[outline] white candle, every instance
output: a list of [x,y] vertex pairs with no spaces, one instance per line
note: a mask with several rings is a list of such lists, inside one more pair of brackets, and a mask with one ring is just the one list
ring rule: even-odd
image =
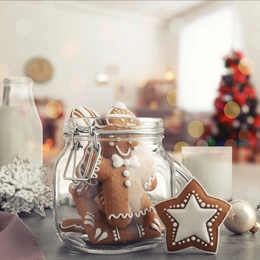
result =
[[194,176],[202,185],[208,194],[228,201],[232,200],[232,147],[182,147],[182,162],[186,168],[190,170],[190,171]]

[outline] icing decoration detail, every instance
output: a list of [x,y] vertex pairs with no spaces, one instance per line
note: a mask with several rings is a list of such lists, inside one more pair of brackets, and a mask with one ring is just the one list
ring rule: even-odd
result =
[[138,232],[140,238],[141,238],[145,235],[145,231],[142,225],[138,225],[136,222],[136,225]]
[[84,224],[93,226],[93,228],[95,223],[94,216],[94,215],[88,212],[87,211],[87,215],[85,217],[86,221],[85,219]]
[[160,233],[161,232],[160,227],[161,226],[159,220],[155,218],[154,219],[152,225],[151,223],[151,228],[159,232]]
[[207,228],[207,223],[209,220],[217,211],[216,209],[207,208],[206,210],[201,208],[200,207],[194,195],[191,196],[185,208],[177,209],[168,209],[167,212],[177,221],[179,226],[178,231],[175,238],[176,242],[180,241],[187,237],[194,235],[198,237],[208,243],[210,242],[210,240]]
[[156,178],[155,174],[152,174],[152,177],[148,179],[148,181],[144,184],[144,188],[147,190],[152,184],[152,183]]
[[102,234],[97,241],[98,241],[98,242],[107,238],[108,237],[108,233],[107,232],[103,232]]
[[126,213],[128,214],[119,213],[118,215],[114,215],[114,214],[109,215],[108,219],[111,220],[113,218],[117,219],[122,218],[124,219],[129,218],[131,219],[133,217],[133,213]]
[[[118,215],[114,215],[114,214],[109,215],[108,219],[111,220],[113,218],[117,219],[121,218],[125,219],[126,218],[133,218],[133,213],[126,213],[128,214],[119,213]],[[146,208],[143,210],[138,211],[140,212],[135,212],[134,214],[138,219],[141,215],[143,216],[152,211],[153,210],[153,206],[148,207],[150,208]]]
[[81,126],[88,126],[92,124],[95,120],[94,118],[99,117],[100,117],[100,115],[92,109],[81,106],[79,106],[77,107],[71,111],[70,117],[76,119],[78,118],[79,119],[75,121],[76,125]]
[[118,228],[117,228],[112,231],[114,239],[114,241],[117,241],[121,239],[120,234]]
[[122,102],[118,101],[120,102],[118,102],[113,106],[116,108],[123,109],[127,109],[126,105]]
[[134,117],[135,115],[127,108],[125,104],[121,102],[117,102],[112,108],[106,116],[107,117]]
[[135,155],[134,154],[131,158],[127,159],[123,159],[116,154],[113,154],[111,158],[112,158],[114,168],[118,168],[124,165],[127,166],[136,167],[140,167],[140,165],[138,161],[138,157]]
[[130,172],[128,170],[124,170],[123,173],[122,173],[124,177],[129,177],[130,176]]
[[139,218],[141,215],[143,216],[152,211],[153,209],[153,207],[151,206],[148,208],[146,208],[143,210],[135,213],[135,216]]
[[75,227],[75,228],[84,230],[84,227],[80,225],[74,224],[66,226],[63,226],[63,224],[60,224],[61,228],[65,230],[66,229],[70,229],[71,227]]
[[84,223],[86,225],[92,225],[90,226],[94,227],[94,223],[93,222],[89,220],[85,220]]
[[124,184],[126,187],[130,187],[131,185],[131,181],[130,180],[126,180]]
[[99,228],[97,228],[96,231],[94,238],[94,239],[98,241],[98,242],[107,238],[108,237],[108,233],[107,232],[103,232],[102,234],[102,230]]
[[116,149],[118,153],[122,156],[129,156],[131,151],[131,147],[130,149],[129,147],[126,153],[122,152],[120,148],[118,147],[120,146],[116,146]]

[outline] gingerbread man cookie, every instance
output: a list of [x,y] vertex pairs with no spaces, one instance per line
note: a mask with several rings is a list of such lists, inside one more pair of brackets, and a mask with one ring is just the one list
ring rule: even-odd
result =
[[131,137],[123,132],[139,125],[139,123],[132,112],[128,110],[124,104],[119,101],[112,109],[104,119],[102,129],[105,130],[118,130],[122,133],[116,137],[110,135],[105,138],[100,138],[101,155],[98,159],[94,153],[91,163],[89,160],[89,147],[86,147],[84,155],[77,167],[77,175],[81,177],[88,164],[93,164],[93,160],[98,162],[93,176],[94,182],[90,185],[83,182],[75,182],[70,185],[70,193],[72,194],[78,213],[82,219],[82,224],[92,243],[106,244],[113,243],[118,243],[153,238],[161,236],[162,231],[160,222],[156,212],[146,192],[154,189],[157,184],[156,175],[156,166],[149,154],[149,149],[143,144],[139,144],[136,139]]

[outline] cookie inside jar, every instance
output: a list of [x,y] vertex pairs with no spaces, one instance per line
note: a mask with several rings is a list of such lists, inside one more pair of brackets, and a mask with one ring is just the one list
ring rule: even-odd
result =
[[[163,148],[161,142],[163,135],[162,119],[138,118],[121,102],[117,102],[105,117],[100,117],[98,113],[89,108],[79,107],[73,110],[68,120],[65,133],[66,147],[56,164],[55,175],[56,188],[55,195],[54,220],[58,236],[68,247],[91,253],[121,253],[135,251],[154,247],[163,242],[164,227],[155,209],[154,205],[164,199],[172,197],[175,193],[174,174],[174,167],[173,162]],[[58,190],[63,190],[63,194]]]

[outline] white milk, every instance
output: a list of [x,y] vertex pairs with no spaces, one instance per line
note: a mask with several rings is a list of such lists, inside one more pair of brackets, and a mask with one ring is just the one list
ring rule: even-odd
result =
[[229,201],[232,199],[232,147],[182,147],[182,162],[186,168],[190,170],[190,171],[194,176],[202,185],[208,194]]

